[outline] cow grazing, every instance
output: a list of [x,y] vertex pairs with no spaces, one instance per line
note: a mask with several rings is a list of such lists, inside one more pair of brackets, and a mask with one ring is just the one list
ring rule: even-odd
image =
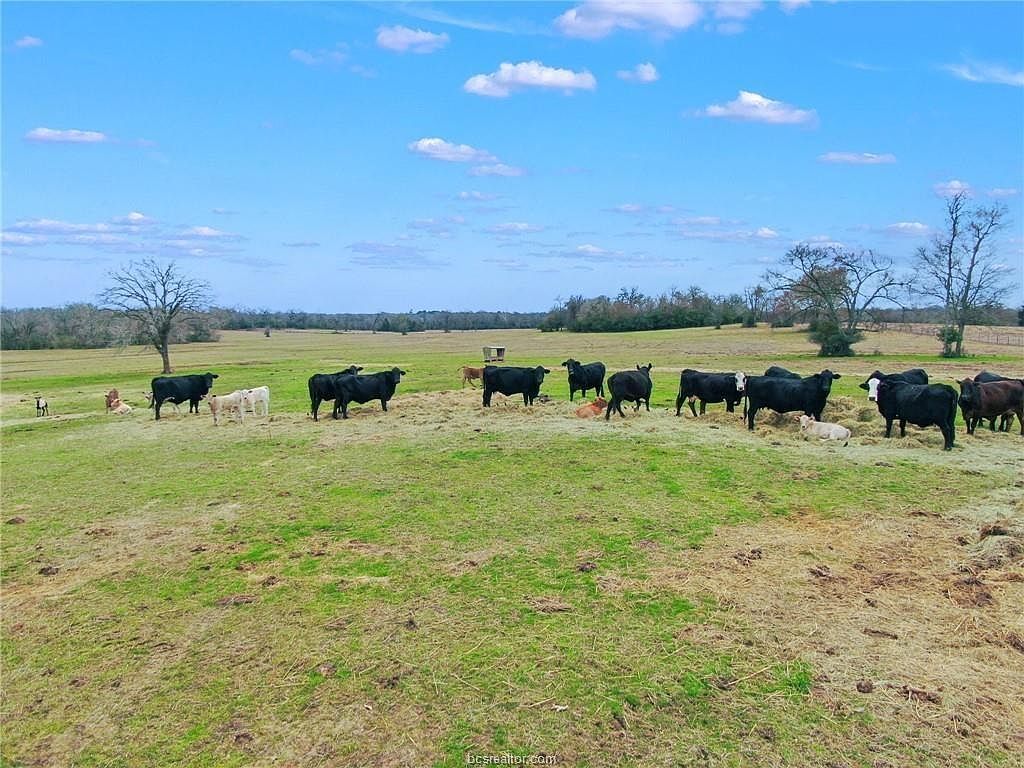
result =
[[623,401],[635,403],[635,410],[639,410],[640,403],[644,404],[648,412],[650,411],[649,402],[653,385],[650,375],[653,364],[649,363],[645,366],[636,365],[636,370],[619,371],[608,378],[608,385],[611,397],[605,413],[606,421],[610,418],[612,411],[617,411],[621,417],[625,417],[621,407]]
[[773,365],[766,370],[764,375],[768,377],[794,379],[802,379],[801,375],[790,371],[780,366]]
[[496,392],[506,396],[517,394],[522,394],[524,405],[532,405],[537,397],[545,375],[552,372],[540,365],[532,368],[522,367],[502,367],[489,365],[484,367],[483,381],[483,407],[490,407],[492,395]]
[[567,369],[570,394],[570,401],[572,403],[575,391],[580,391],[584,399],[588,389],[593,389],[598,397],[604,397],[604,381],[606,369],[604,364],[600,362],[595,362],[587,364],[583,364],[571,357],[560,364]]
[[243,424],[245,410],[242,391],[237,390],[229,394],[217,396],[211,394],[207,398],[211,413],[213,416],[215,426],[220,424],[221,414],[234,413],[237,421]]
[[379,400],[383,411],[388,411],[387,403],[394,395],[397,385],[406,372],[395,366],[392,370],[365,375],[349,374],[337,376],[336,383],[338,394],[332,415],[336,419],[340,407],[342,418],[347,419],[348,405],[353,402],[361,404],[374,400]]
[[1015,415],[1021,423],[1021,435],[1024,436],[1024,380],[1008,380],[983,383],[965,379],[959,382],[961,392],[958,400],[967,428],[968,434],[974,434],[978,422],[983,419],[990,419],[990,429],[994,429],[995,418],[1011,414]]
[[151,381],[152,403],[155,410],[155,420],[160,420],[160,410],[163,403],[167,401],[177,404],[189,401],[189,413],[199,413],[199,403],[212,389],[214,379],[218,378],[218,374],[207,373],[200,375],[190,375],[170,377],[156,377]]
[[801,415],[799,418],[801,433],[806,437],[817,437],[823,440],[842,440],[844,447],[847,445],[852,433],[849,429],[838,424],[826,422],[818,422],[813,417],[806,415]]
[[120,401],[120,396],[117,389],[113,389],[105,394],[105,400],[106,410],[108,411],[112,410],[114,406],[113,404]]
[[482,380],[484,368],[480,367],[462,366],[460,369],[460,373],[462,377],[461,387],[464,387],[467,382],[470,383],[471,387],[475,387],[474,380]]
[[676,416],[680,415],[682,404],[686,401],[692,413],[696,417],[697,413],[694,403],[695,399],[700,401],[700,415],[704,416],[707,403],[726,402],[727,412],[734,412],[734,408],[742,399],[742,394],[737,390],[735,373],[704,373],[691,369],[684,369],[681,374],[678,394],[676,401]]
[[575,415],[580,418],[591,418],[598,415],[604,410],[607,405],[607,401],[602,397],[597,397],[594,401],[580,407],[575,410]]
[[256,388],[242,390],[243,400],[243,406],[247,411],[251,411],[256,416],[269,416],[270,392],[269,386],[261,386]]
[[36,397],[36,417],[49,415],[48,407],[48,403],[46,399],[42,397]]
[[871,379],[868,398],[875,401],[880,413],[886,421],[885,438],[891,437],[893,420],[899,420],[901,437],[905,436],[906,422],[922,427],[938,426],[944,437],[944,450],[950,450],[954,447],[957,392],[946,384],[912,384],[896,379],[886,378],[881,380]]
[[865,381],[858,385],[862,390],[869,390],[869,398],[874,402],[875,398],[870,392],[870,382],[873,378],[879,380],[888,379],[903,381],[907,383],[924,385],[929,383],[929,379],[927,374],[923,369],[917,368],[898,373],[885,374],[877,370],[870,374]]
[[337,410],[340,405],[340,398],[337,386],[337,378],[346,375],[353,375],[364,369],[360,366],[353,365],[345,369],[332,374],[314,374],[308,381],[308,387],[311,403],[311,411],[314,422],[318,420],[318,410],[321,403],[330,400],[335,401],[333,416],[337,419]]
[[822,412],[827,402],[833,380],[841,378],[841,375],[826,369],[819,373],[800,379],[781,378],[766,376],[757,376],[747,377],[742,371],[735,375],[737,390],[747,394],[747,409],[746,416],[749,430],[753,430],[757,411],[766,408],[782,413],[800,411],[820,421]]

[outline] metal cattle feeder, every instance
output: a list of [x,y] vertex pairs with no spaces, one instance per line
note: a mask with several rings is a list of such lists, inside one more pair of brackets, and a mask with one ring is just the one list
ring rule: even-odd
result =
[[483,346],[483,360],[485,363],[498,362],[505,362],[506,347],[502,346]]

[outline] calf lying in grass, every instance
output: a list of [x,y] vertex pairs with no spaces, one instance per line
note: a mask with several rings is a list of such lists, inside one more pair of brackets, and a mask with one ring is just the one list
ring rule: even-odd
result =
[[824,440],[842,440],[844,446],[848,445],[848,441],[852,434],[850,430],[838,424],[825,422],[817,422],[812,416],[802,415],[799,417],[800,425],[800,432],[806,437],[814,436]]

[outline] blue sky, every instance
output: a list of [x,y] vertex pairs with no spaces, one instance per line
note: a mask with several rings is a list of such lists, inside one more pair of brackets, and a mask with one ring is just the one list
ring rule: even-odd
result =
[[187,271],[212,283],[218,305],[345,312],[422,309],[546,310],[558,296],[608,294],[631,285],[650,293],[696,285],[716,294],[741,291],[800,240],[875,249],[906,265],[942,220],[942,194],[967,187],[978,205],[1006,204],[1011,224],[999,241],[1000,258],[1018,269],[1012,301],[1019,301],[1024,241],[1024,3],[638,3],[585,3],[2,4],[3,305],[15,307],[95,300],[111,269],[138,258],[175,259]]

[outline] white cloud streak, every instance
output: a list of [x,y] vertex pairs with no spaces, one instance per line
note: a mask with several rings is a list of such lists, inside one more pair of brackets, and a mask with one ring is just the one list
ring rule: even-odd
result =
[[714,104],[699,112],[708,117],[781,125],[790,125],[813,124],[817,122],[817,115],[815,110],[800,109],[780,101],[770,99],[754,92],[740,91],[736,99],[725,104]]
[[658,80],[660,76],[655,66],[649,62],[636,65],[632,70],[620,70],[616,73],[618,78],[630,82],[636,82],[646,84],[654,82]]
[[412,152],[428,158],[447,162],[470,163],[479,163],[496,162],[497,158],[488,151],[479,149],[463,144],[455,144],[433,136],[432,138],[422,138],[409,144],[408,149]]
[[86,130],[70,129],[53,129],[45,127],[38,127],[28,132],[24,138],[30,141],[42,143],[58,143],[91,144],[110,142],[111,138],[102,132]]
[[466,92],[482,96],[497,98],[505,98],[515,92],[528,88],[536,88],[560,90],[567,93],[576,90],[595,90],[597,82],[593,75],[587,70],[580,72],[546,66],[539,61],[532,60],[515,64],[503,62],[497,71],[490,74],[480,74],[472,76],[464,83],[463,88]]
[[448,44],[450,39],[446,32],[438,34],[418,29],[412,29],[401,25],[390,27],[380,27],[377,31],[376,41],[378,46],[384,49],[402,53],[409,52],[417,54],[428,54],[439,50]]
[[998,84],[1019,87],[1024,87],[1024,71],[1012,70],[1000,64],[970,61],[960,64],[943,65],[942,69],[965,81],[977,83]]
[[841,152],[828,152],[818,156],[818,160],[823,163],[840,164],[870,165],[883,164],[891,164],[896,163],[896,159],[895,155],[887,153],[883,154],[869,153]]

